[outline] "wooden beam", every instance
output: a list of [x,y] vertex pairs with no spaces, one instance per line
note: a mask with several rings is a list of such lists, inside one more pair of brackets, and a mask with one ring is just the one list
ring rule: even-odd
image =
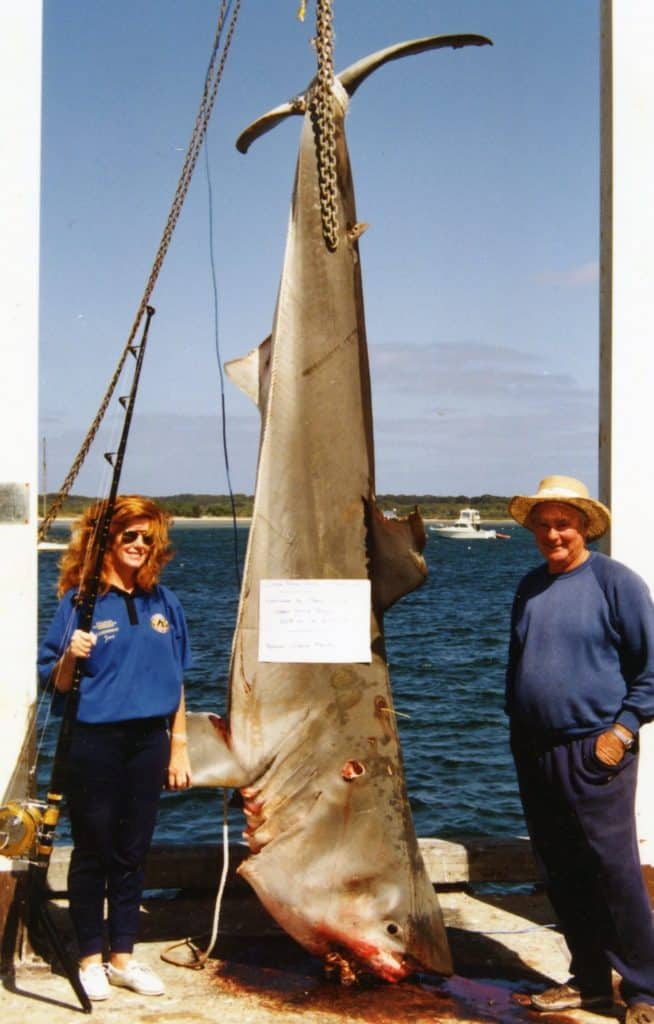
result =
[[[419,844],[431,882],[437,886],[463,886],[476,883],[520,883],[536,881],[539,876],[527,839],[519,837],[503,838],[460,837],[450,840],[430,838],[420,839]],[[222,868],[222,849],[216,844],[163,844],[153,846],[147,863],[145,884],[148,889],[212,890],[216,888]],[[54,847],[48,877],[49,886],[54,893],[65,893],[70,847]],[[238,866],[248,855],[248,849],[240,844],[229,844],[230,886],[242,886],[245,892],[250,888],[235,873]]]
[[430,879],[434,885],[462,885],[494,882],[501,883],[520,883],[537,881],[540,877],[531,849],[529,841],[526,837],[483,837],[471,836],[448,840],[429,838],[419,839],[419,845]]

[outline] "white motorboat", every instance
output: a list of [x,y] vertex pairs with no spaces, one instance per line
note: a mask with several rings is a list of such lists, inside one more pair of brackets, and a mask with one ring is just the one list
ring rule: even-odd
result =
[[468,540],[487,540],[500,538],[504,539],[506,535],[499,535],[495,529],[486,529],[481,527],[481,518],[478,510],[470,508],[460,509],[459,518],[453,523],[442,525],[433,525],[429,527],[431,531],[442,537],[453,539]]
[[64,551],[68,546],[68,544],[62,541],[44,540],[38,542],[37,547],[38,551]]

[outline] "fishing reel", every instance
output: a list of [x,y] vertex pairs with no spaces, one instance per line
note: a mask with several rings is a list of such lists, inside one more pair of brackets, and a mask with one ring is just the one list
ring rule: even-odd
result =
[[16,800],[9,802],[0,808],[0,856],[11,858],[32,860],[36,858],[41,842],[42,828],[45,822],[47,805],[41,802]]

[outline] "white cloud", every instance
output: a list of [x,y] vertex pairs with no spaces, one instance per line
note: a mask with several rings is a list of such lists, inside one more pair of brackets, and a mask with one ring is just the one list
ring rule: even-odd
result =
[[[440,343],[429,346],[410,344],[384,344],[370,346],[378,492],[509,494],[531,485],[547,473],[564,473],[584,479],[594,490],[597,458],[597,397],[591,390],[582,388],[571,375],[549,370],[535,357],[508,347],[471,343]],[[227,493],[219,415],[173,415],[162,412],[135,415],[125,460],[121,489],[156,494],[187,492]],[[233,490],[253,493],[259,433],[259,416],[255,409],[237,405],[238,415],[227,415],[227,438]],[[64,478],[85,431],[59,430],[52,421],[48,425],[48,485],[51,490]],[[116,433],[110,426],[104,427],[73,490],[78,493],[101,493],[109,471],[101,453],[116,446]]]
[[371,347],[378,491],[475,494],[486,493],[510,494],[550,473],[564,473],[582,478],[594,489],[597,470],[597,397],[591,390],[581,388],[572,376],[546,371],[536,358],[508,347],[445,343],[426,347],[414,345],[383,345]]
[[597,260],[562,270],[546,270],[535,275],[534,279],[539,283],[560,285],[573,288],[597,283],[599,279],[599,264]]

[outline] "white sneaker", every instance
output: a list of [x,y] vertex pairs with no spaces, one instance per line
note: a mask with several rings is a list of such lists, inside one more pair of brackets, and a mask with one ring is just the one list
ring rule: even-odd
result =
[[164,994],[165,988],[160,978],[148,967],[131,959],[121,971],[109,963],[105,965],[109,984],[128,988],[142,995],[150,995],[154,996]]
[[84,990],[91,1001],[99,1001],[107,999],[110,993],[108,980],[103,964],[99,963],[91,963],[85,968],[79,968],[79,978]]

